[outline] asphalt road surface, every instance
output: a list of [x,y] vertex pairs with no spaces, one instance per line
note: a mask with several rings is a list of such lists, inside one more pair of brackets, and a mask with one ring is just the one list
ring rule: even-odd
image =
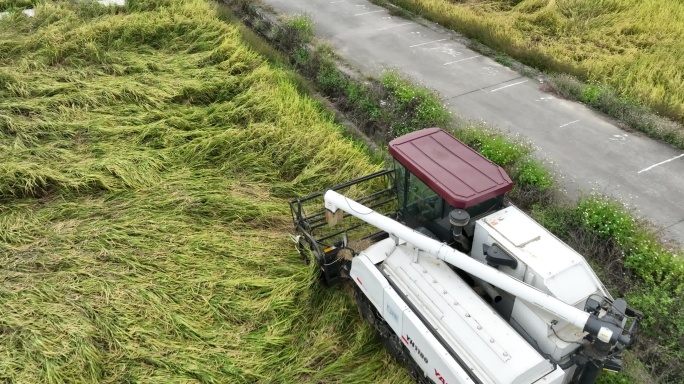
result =
[[466,47],[454,33],[390,15],[386,9],[362,0],[263,0],[280,13],[306,13],[313,19],[315,35],[328,41],[345,60],[367,75],[377,75],[387,69],[394,69],[409,76],[418,82],[441,93],[452,111],[468,119],[480,120],[529,138],[539,149],[539,154],[553,163],[563,176],[564,185],[571,197],[594,190],[614,196],[638,210],[638,214],[663,227],[666,236],[684,245],[684,152],[640,135],[626,132],[604,117],[581,104],[557,98],[541,90],[539,81],[522,75]]

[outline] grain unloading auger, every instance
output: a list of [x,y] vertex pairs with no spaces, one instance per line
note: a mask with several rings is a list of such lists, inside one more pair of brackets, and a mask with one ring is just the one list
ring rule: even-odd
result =
[[[356,286],[356,298],[364,316],[378,331],[386,347],[399,362],[406,365],[412,378],[421,383],[593,383],[602,369],[620,371],[622,353],[630,344],[641,314],[629,307],[623,299],[613,299],[583,257],[562,242],[514,206],[505,204],[503,196],[513,185],[503,170],[440,129],[433,128],[412,133],[389,142],[389,150],[395,160],[395,168],[335,187],[328,191],[292,201],[291,206],[303,255],[313,254],[325,282],[332,284],[343,278],[350,278]],[[305,207],[324,198],[325,209],[307,216]],[[336,225],[350,221],[351,225],[338,230],[329,230],[325,224]],[[349,233],[360,233],[361,241],[348,242]],[[334,190],[357,196],[361,204]],[[364,184],[372,191],[363,196]]]

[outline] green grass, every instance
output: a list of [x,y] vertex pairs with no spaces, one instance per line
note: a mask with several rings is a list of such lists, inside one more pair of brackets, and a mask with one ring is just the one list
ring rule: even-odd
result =
[[440,97],[430,90],[417,86],[407,78],[395,72],[390,71],[383,74],[382,78],[380,82],[389,95],[389,99],[391,114],[394,115],[390,124],[390,128],[393,136],[397,137],[422,128],[438,126],[447,126],[451,117],[450,113],[445,109]]
[[217,11],[204,1],[157,1],[131,1],[124,10],[63,2],[39,4],[35,18],[14,17],[0,21],[0,283],[0,375],[5,381],[32,383],[92,382],[97,383],[406,382],[405,372],[393,365],[370,328],[363,323],[347,291],[322,289],[316,284],[314,271],[302,264],[291,240],[287,199],[379,169],[359,146],[343,139],[339,129],[313,101],[297,92],[290,73],[274,67],[243,43],[238,28],[219,21]]
[[3,11],[19,10],[32,8],[36,6],[37,4],[41,3],[41,0],[0,0],[0,12]]

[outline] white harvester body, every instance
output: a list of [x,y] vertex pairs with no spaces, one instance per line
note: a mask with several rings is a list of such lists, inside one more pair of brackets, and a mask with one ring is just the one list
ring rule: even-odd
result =
[[[311,251],[325,284],[333,285],[349,277],[357,287],[356,299],[363,315],[377,330],[385,346],[398,362],[406,365],[410,376],[419,383],[497,383],[594,384],[603,369],[618,371],[622,369],[622,352],[629,346],[642,314],[627,305],[625,299],[613,299],[584,258],[516,207],[505,203],[504,194],[514,187],[505,170],[439,128],[429,128],[404,135],[388,142],[388,150],[394,160],[394,169],[381,171],[290,202],[298,247],[306,261]],[[324,199],[324,209],[307,213],[313,202],[320,204],[320,197]],[[359,234],[356,247],[348,246],[349,232]],[[344,190],[358,198],[358,203],[338,192]],[[331,228],[353,215],[346,226]],[[340,256],[345,248],[348,256]]]
[[[334,221],[334,212],[341,210],[387,232],[390,236],[360,252],[351,262],[350,277],[405,345],[413,358],[434,383],[568,383],[572,376],[575,366],[563,368],[549,361],[548,354],[558,363],[582,345],[589,314],[581,309],[591,295],[609,296],[607,292],[583,258],[515,207],[511,206],[478,220],[476,224],[473,251],[495,242],[512,254],[520,264],[516,269],[498,270],[486,265],[482,252],[473,252],[473,258],[332,191],[325,193],[326,208]],[[510,319],[506,320],[453,270],[452,265],[506,292],[501,304],[511,306]],[[544,357],[531,344],[536,342]]]
[[[407,242],[396,246],[394,240],[386,239],[372,246],[352,260],[351,277],[407,347],[413,358],[433,381],[440,383],[440,376],[447,383],[473,383],[468,371],[485,383],[532,383],[547,375],[556,379],[544,382],[562,384],[563,372],[555,372],[554,366],[539,354],[444,262],[420,250],[417,262],[413,261],[417,250]],[[462,361],[457,361],[428,328],[435,330]],[[415,313],[406,303],[414,305]]]

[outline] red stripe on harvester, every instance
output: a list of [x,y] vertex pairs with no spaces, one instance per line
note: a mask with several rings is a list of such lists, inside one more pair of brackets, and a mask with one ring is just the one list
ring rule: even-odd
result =
[[356,279],[360,285],[364,285],[363,284],[359,278],[357,277]]
[[402,334],[401,338],[408,346],[409,342],[408,341]]

